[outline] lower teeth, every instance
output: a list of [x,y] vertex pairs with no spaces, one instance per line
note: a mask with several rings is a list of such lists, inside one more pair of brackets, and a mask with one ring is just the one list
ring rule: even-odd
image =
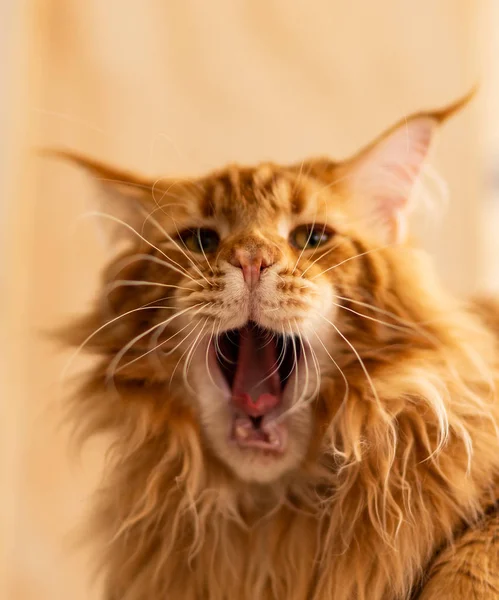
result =
[[277,436],[273,433],[270,433],[268,436],[268,440],[271,445],[275,447],[279,445],[279,440]]
[[242,439],[247,439],[249,435],[248,429],[243,425],[240,425],[236,427],[236,436]]

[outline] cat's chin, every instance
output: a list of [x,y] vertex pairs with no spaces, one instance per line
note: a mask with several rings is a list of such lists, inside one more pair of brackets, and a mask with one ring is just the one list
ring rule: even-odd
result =
[[291,471],[299,468],[305,456],[310,438],[311,420],[310,407],[303,409],[300,416],[296,415],[287,418],[274,427],[270,438],[276,440],[273,436],[277,437],[276,447],[269,447],[267,442],[260,443],[245,444],[235,439],[233,430],[237,423],[237,417],[230,414],[218,416],[212,419],[205,420],[204,434],[210,446],[218,458],[227,465],[237,478],[244,481],[264,484],[274,482]]

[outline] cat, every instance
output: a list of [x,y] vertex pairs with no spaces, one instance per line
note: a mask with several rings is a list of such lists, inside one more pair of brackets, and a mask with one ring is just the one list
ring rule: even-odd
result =
[[338,163],[322,157],[287,166],[265,163],[252,167],[230,166],[198,178],[148,180],[69,152],[59,153],[96,176],[102,209],[97,216],[105,224],[114,255],[103,273],[100,293],[89,313],[71,325],[67,340],[96,358],[70,407],[81,439],[102,432],[112,435],[106,477],[96,498],[92,537],[101,539],[105,600],[395,600],[416,597],[426,599],[499,598],[499,521],[495,512],[499,466],[497,385],[499,381],[499,306],[492,300],[459,301],[443,289],[426,254],[411,241],[407,225],[415,188],[439,125],[466,104],[467,98],[444,110],[418,113],[396,124],[353,157]]

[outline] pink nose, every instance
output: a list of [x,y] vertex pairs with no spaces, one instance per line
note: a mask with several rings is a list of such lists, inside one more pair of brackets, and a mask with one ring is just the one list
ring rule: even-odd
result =
[[253,288],[259,280],[262,271],[270,265],[263,259],[262,254],[258,252],[252,255],[243,249],[237,249],[234,255],[234,259],[230,262],[242,270],[244,279],[249,288]]

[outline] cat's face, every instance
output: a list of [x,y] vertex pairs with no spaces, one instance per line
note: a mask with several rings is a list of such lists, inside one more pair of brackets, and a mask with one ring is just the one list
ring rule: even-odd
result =
[[[125,233],[127,248],[106,271],[101,324],[116,319],[101,331],[108,358],[108,384],[121,385],[164,386],[164,402],[175,402],[192,410],[205,450],[224,463],[239,479],[269,483],[314,458],[329,421],[316,402],[324,385],[336,386],[339,404],[346,388],[341,368],[346,356],[358,360],[353,341],[369,346],[369,323],[352,317],[364,302],[373,302],[384,270],[370,258],[405,239],[405,209],[440,115],[422,115],[403,123],[348,162],[337,164],[319,160],[288,167],[265,164],[252,168],[233,167],[192,181],[138,182],[123,185],[123,177],[90,164],[85,165],[115,181],[107,184],[112,227],[118,237]],[[373,334],[379,344],[384,332]]]
[[[203,433],[209,445],[242,479],[268,481],[297,466],[306,455],[314,429],[313,402],[318,393],[325,360],[324,345],[330,345],[333,328],[327,321],[335,319],[334,285],[325,267],[356,253],[355,246],[340,233],[342,218],[338,205],[335,209],[324,183],[294,171],[265,165],[254,169],[242,170],[235,167],[201,182],[201,189],[194,193],[196,214],[177,222],[181,235],[178,243],[195,263],[189,270],[194,280],[182,280],[187,289],[175,292],[178,310],[191,309],[178,318],[178,325],[192,332],[185,345],[193,348],[186,377],[198,409]],[[189,260],[184,256],[184,266],[189,267]]]

